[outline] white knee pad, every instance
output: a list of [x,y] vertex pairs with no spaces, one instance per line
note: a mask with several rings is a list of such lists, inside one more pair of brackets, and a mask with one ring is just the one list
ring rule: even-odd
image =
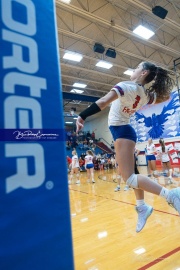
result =
[[133,174],[127,179],[126,183],[127,185],[133,188],[138,189],[138,185],[137,176],[136,174]]
[[172,169],[169,169],[169,172],[172,172]]

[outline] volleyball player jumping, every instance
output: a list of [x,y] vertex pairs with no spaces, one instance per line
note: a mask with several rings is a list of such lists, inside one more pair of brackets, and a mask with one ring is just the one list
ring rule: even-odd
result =
[[[134,188],[137,204],[136,209],[138,217],[136,232],[140,232],[146,224],[147,219],[151,214],[153,210],[153,207],[146,204],[144,200],[144,191],[146,191],[161,196],[180,213],[180,188],[175,188],[170,190],[151,180],[147,177],[140,174],[134,174],[134,150],[137,137],[135,131],[130,124],[130,116],[146,104],[155,104],[163,102],[169,99],[171,91],[173,87],[173,81],[170,77],[168,71],[167,71],[148,62],[140,63],[131,76],[131,81],[127,81],[121,82],[114,86],[108,94],[98,100],[89,107],[80,113],[76,122],[77,132],[83,128],[84,122],[87,117],[97,113],[106,108],[111,103],[112,103],[109,114],[108,121],[109,127],[115,142],[115,148],[117,163],[119,164],[121,173],[124,180],[130,187]],[[150,87],[146,90],[145,85],[153,81]]]

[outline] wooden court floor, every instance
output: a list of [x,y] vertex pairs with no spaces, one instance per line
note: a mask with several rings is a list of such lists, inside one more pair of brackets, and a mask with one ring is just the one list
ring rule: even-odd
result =
[[[69,190],[71,210],[71,215],[73,239],[75,268],[77,270],[143,270],[147,269],[156,270],[180,270],[180,218],[177,212],[166,203],[164,199],[149,193],[145,193],[145,201],[154,207],[154,211],[148,220],[146,225],[140,233],[136,233],[135,229],[136,227],[137,215],[134,208],[135,204],[135,199],[133,190],[123,191],[125,184],[121,183],[121,191],[113,192],[116,185],[116,175],[114,170],[110,170],[101,172],[97,171],[95,173],[96,184],[87,183],[86,173],[81,173],[80,179],[82,184],[78,185],[74,184],[69,185]],[[174,178],[175,182],[171,185],[166,185],[165,177],[161,176],[159,182],[170,189],[174,187],[180,186],[180,178]],[[145,166],[139,167],[140,173],[148,174]]]

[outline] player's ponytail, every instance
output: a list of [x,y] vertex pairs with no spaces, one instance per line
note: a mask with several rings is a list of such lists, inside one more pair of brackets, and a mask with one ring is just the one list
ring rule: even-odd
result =
[[149,62],[144,62],[142,63],[144,71],[145,70],[149,70],[149,74],[145,77],[145,84],[149,83],[154,80],[154,81],[147,91],[147,93],[150,97],[151,95],[151,93],[155,92],[156,94],[157,99],[162,102],[163,101],[167,100],[172,90],[174,82],[172,78],[169,75],[171,74],[166,70],[162,69],[161,67],[157,67],[157,66]]
[[160,139],[159,142],[161,146],[162,150],[162,152],[165,152],[165,144],[163,139]]

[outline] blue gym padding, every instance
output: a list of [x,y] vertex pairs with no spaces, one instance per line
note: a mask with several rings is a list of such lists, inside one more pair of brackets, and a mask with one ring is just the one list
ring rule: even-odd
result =
[[[1,76],[0,87],[0,130],[4,129],[11,132],[25,130],[32,131],[31,135],[21,132],[23,136],[6,141],[4,135],[0,131],[0,270],[74,270],[72,243],[66,160],[62,103],[62,91],[61,87],[56,22],[55,0],[0,0],[0,27],[1,31],[0,40],[0,72]],[[36,133],[41,134],[41,140]]]

